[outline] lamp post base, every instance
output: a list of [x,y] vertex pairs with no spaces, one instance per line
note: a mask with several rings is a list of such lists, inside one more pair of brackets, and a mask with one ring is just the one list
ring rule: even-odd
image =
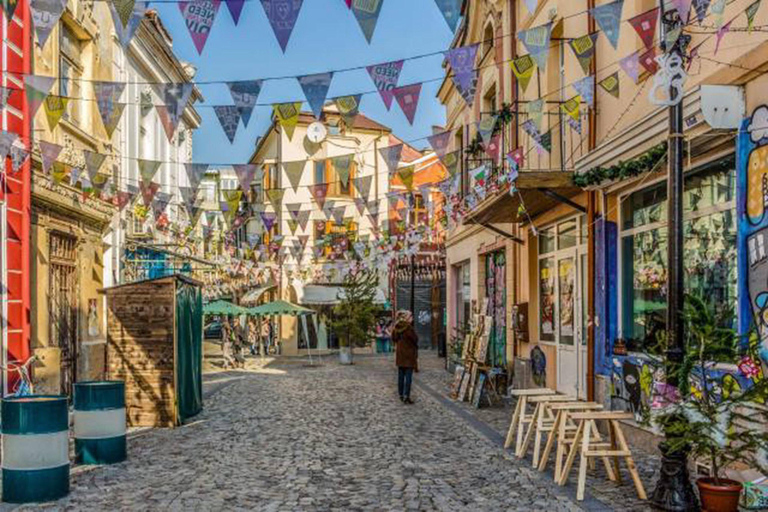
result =
[[664,441],[658,445],[662,455],[662,463],[658,480],[651,499],[653,506],[659,509],[672,512],[699,511],[699,503],[690,481],[687,463],[688,451],[679,451],[675,453],[669,453],[668,447]]

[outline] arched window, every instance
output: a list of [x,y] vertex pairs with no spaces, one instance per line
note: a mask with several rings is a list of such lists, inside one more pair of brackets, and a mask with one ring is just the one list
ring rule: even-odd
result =
[[491,51],[494,47],[494,38],[495,36],[493,24],[489,21],[488,21],[484,28],[483,37],[483,44],[482,46],[484,55]]

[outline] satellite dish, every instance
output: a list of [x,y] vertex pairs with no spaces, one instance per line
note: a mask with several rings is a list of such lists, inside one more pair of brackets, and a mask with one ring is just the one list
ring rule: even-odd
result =
[[307,130],[307,137],[311,142],[315,143],[319,143],[326,139],[327,131],[324,125],[320,122],[314,122],[310,124]]

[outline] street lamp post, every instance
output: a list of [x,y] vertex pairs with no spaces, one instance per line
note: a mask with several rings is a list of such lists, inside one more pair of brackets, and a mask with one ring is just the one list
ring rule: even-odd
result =
[[[670,85],[667,194],[667,234],[668,244],[667,257],[667,345],[665,371],[667,385],[676,388],[680,385],[676,375],[685,354],[683,312],[684,300],[683,231],[684,151],[683,118],[683,90]],[[658,445],[662,455],[662,463],[657,483],[652,495],[652,505],[666,511],[685,511],[698,510],[698,503],[690,482],[687,464],[687,450],[670,451],[671,434],[665,430],[665,440]],[[666,12],[664,0],[660,0],[663,25],[661,45],[667,56],[683,57],[691,36],[682,34],[667,48],[667,34],[681,29],[684,24],[676,10]]]

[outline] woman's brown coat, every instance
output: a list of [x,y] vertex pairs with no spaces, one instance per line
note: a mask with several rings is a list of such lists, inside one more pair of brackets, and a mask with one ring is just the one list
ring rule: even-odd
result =
[[395,358],[396,366],[406,368],[416,368],[418,365],[418,338],[413,326],[410,324],[401,329],[397,325],[393,331],[392,338],[396,346]]

